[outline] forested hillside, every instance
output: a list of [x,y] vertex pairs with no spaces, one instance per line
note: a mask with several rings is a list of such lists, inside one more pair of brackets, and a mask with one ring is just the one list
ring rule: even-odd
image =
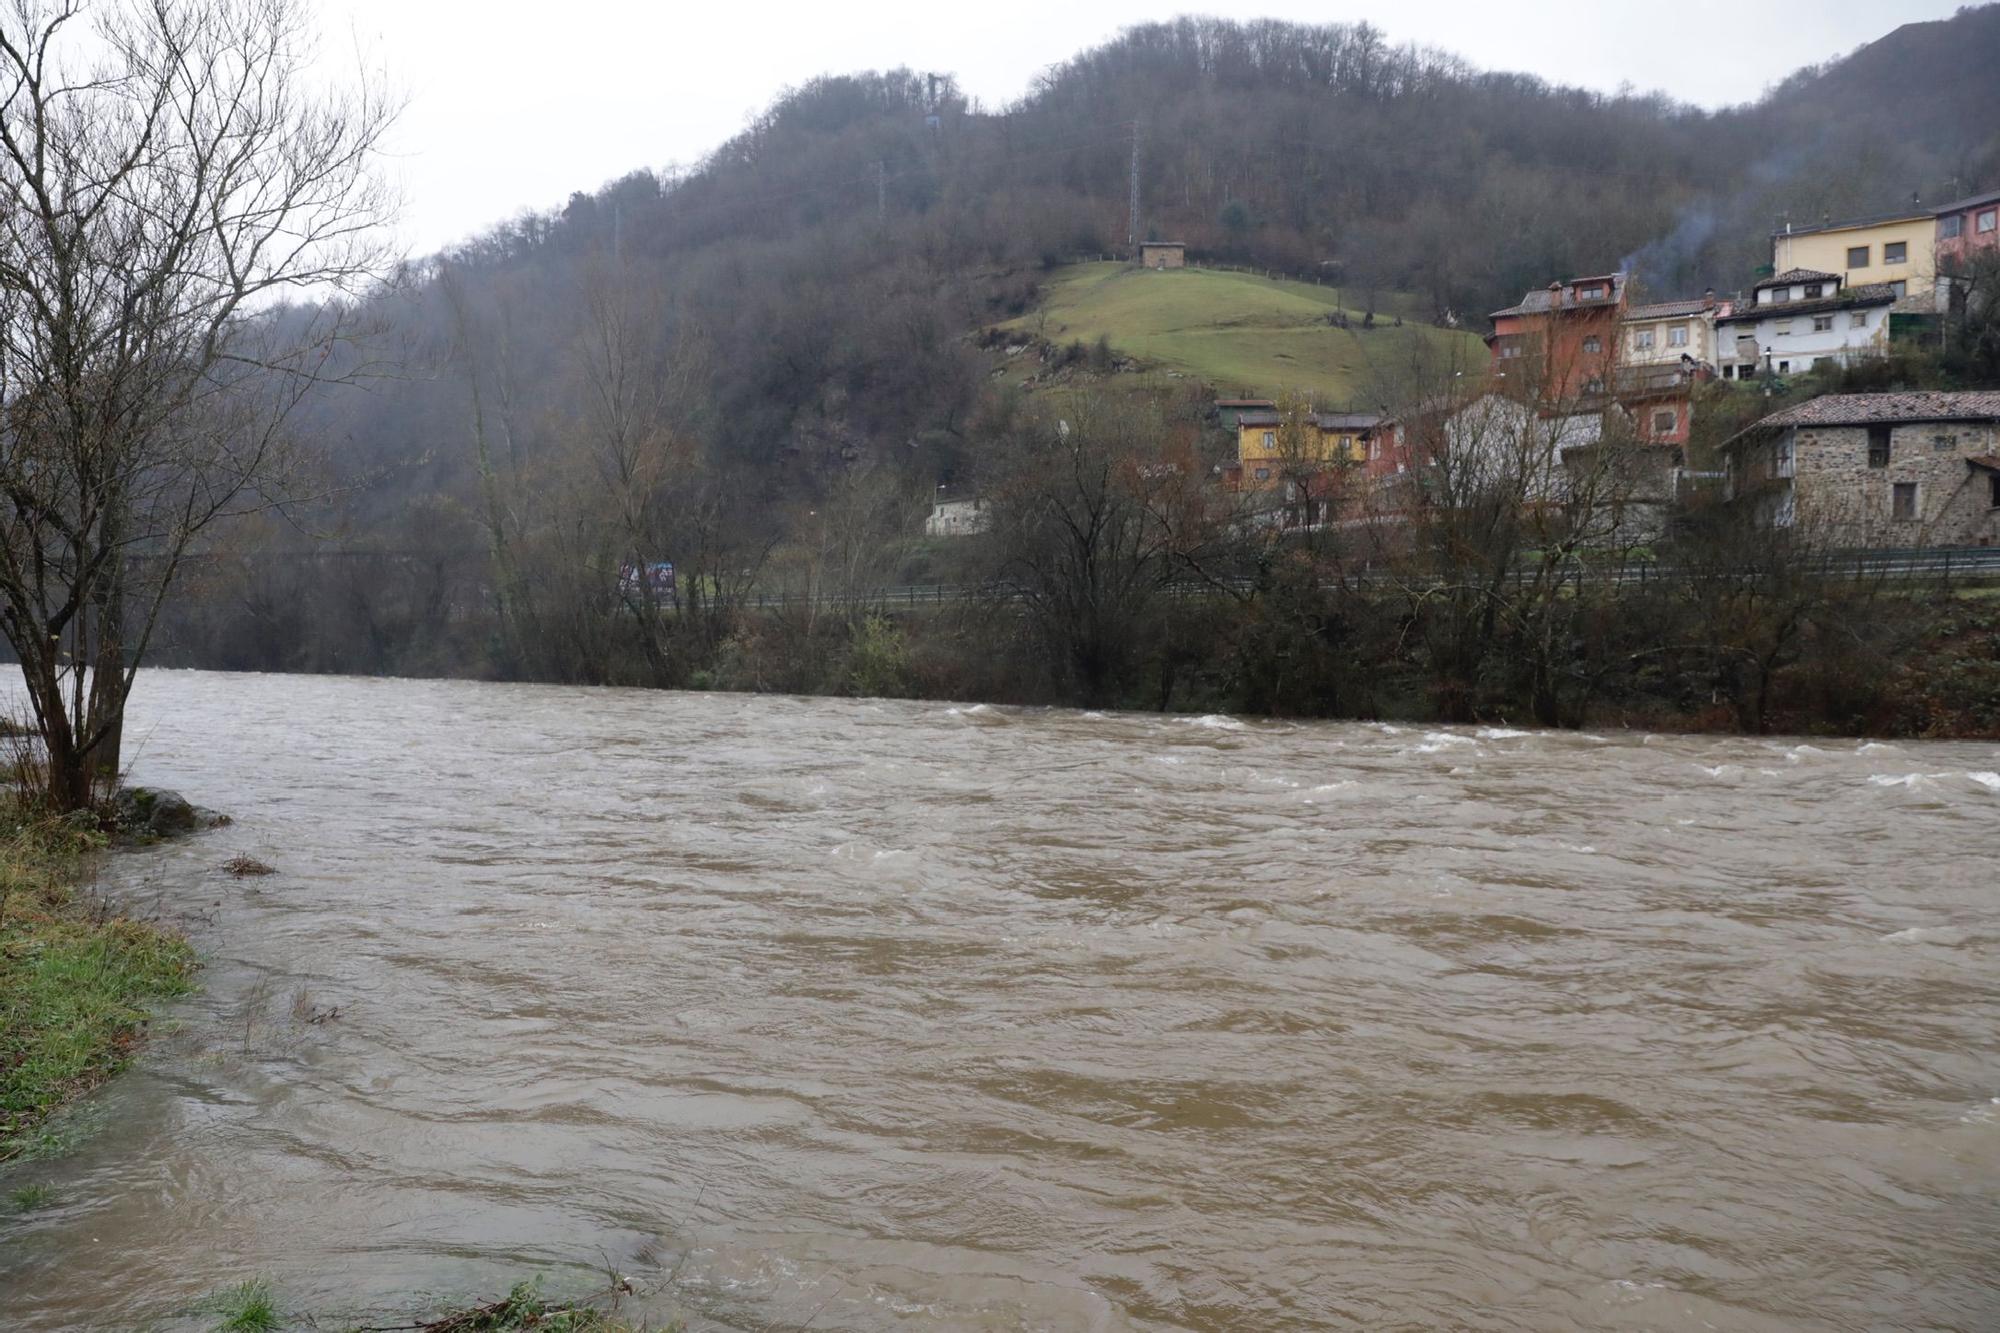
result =
[[[1183,240],[1205,258],[1338,282],[1345,301],[1483,330],[1485,312],[1554,277],[1630,264],[1655,296],[1747,286],[1776,220],[1875,210],[2000,185],[2000,122],[1991,114],[1992,70],[2000,67],[2000,5],[1906,26],[1838,62],[1786,76],[1766,95],[1714,114],[1652,96],[1607,96],[1475,67],[1445,51],[1393,47],[1373,27],[1184,19],[1137,28],[1050,71],[1014,106],[974,107],[947,78],[899,71],[822,78],[789,94],[684,176],[638,172],[412,265],[397,288],[372,300],[381,375],[316,402],[306,428],[330,444],[316,504],[235,528],[170,645],[186,660],[335,669],[571,674],[531,645],[577,640],[577,606],[609,597],[620,564],[643,554],[739,573],[797,545],[801,521],[864,476],[885,495],[928,496],[939,483],[972,489],[1013,411],[973,333],[1034,312],[1055,265],[1124,246],[1132,143],[1137,135],[1143,232]],[[497,601],[514,631],[467,626]],[[1788,62],[1776,51],[1762,61],[1779,80]]]

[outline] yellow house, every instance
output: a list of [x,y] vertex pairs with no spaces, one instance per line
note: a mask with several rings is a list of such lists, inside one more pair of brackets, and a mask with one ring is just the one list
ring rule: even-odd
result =
[[1843,286],[1888,283],[1898,297],[1928,295],[1935,287],[1936,219],[1932,213],[1906,213],[1810,226],[1788,225],[1773,234],[1773,272],[1806,269],[1843,275]]
[[1241,470],[1240,484],[1247,489],[1271,488],[1302,468],[1314,469],[1341,460],[1360,462],[1367,460],[1367,437],[1381,419],[1367,414],[1306,413],[1296,427],[1286,427],[1284,414],[1274,410],[1245,410],[1237,414],[1238,460]]

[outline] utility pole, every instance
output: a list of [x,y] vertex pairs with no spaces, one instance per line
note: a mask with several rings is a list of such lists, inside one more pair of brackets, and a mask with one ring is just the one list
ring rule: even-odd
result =
[[877,196],[878,214],[878,224],[885,222],[886,216],[886,196],[885,189],[886,165],[884,161],[878,160],[874,165],[874,170]]
[[1140,181],[1139,177],[1140,123],[1136,118],[1131,125],[1130,177],[1129,185],[1130,207],[1128,245],[1132,250],[1132,256],[1136,258],[1139,238],[1140,212]]

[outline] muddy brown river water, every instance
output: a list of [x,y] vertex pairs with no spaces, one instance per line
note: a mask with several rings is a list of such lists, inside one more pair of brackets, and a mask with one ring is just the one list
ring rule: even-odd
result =
[[[0,1168],[0,1189],[46,1182],[53,1206],[0,1221],[0,1327],[172,1327],[206,1291],[263,1274],[289,1307],[355,1315],[406,1308],[410,1293],[490,1293],[535,1270],[580,1290],[608,1265],[652,1292],[638,1310],[700,1329],[1995,1328],[2000,1316],[2000,747],[1315,724],[468,684],[158,672],[143,678],[129,734],[135,775],[231,813],[236,823],[188,844],[110,857],[105,883],[186,923],[209,960],[204,987],[133,1069],[89,1103],[69,1157]],[[232,880],[217,867],[239,851],[274,863],[274,877]]]

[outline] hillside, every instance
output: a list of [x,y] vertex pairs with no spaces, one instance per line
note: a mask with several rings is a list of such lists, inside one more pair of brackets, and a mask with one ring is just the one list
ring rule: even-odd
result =
[[[1765,261],[1775,219],[1856,213],[2000,186],[2000,137],[1984,112],[2000,47],[2000,5],[1897,30],[1744,106],[1709,113],[1656,96],[1610,96],[1478,67],[1448,52],[1391,45],[1373,26],[1183,19],[1139,26],[1050,70],[1015,104],[982,108],[944,78],[897,70],[827,76],[790,92],[689,171],[631,173],[547,213],[525,213],[411,269],[366,312],[411,366],[358,391],[316,396],[300,432],[328,443],[326,507],[299,523],[233,528],[245,572],[191,607],[178,635],[207,661],[248,668],[429,671],[491,657],[493,634],[435,609],[482,604],[497,586],[537,611],[546,663],[505,668],[600,680],[611,632],[587,616],[609,567],[640,547],[692,567],[742,571],[826,520],[833,500],[864,486],[917,494],[977,491],[1015,433],[1025,356],[997,376],[981,332],[1010,323],[1066,344],[1098,337],[1145,363],[1257,397],[1294,387],[1367,408],[1404,399],[1371,383],[1418,352],[1474,348],[1486,313],[1557,277],[1631,265],[1649,297],[1741,289]],[[1140,128],[1140,231],[1185,240],[1199,263],[1340,280],[1340,290],[1213,271],[1161,275],[1061,266],[1068,256],[1122,251],[1129,230],[1133,123]],[[635,439],[673,450],[635,475],[615,453]],[[650,495],[609,498],[607,478],[666,477]],[[291,546],[352,558],[280,564],[264,552]],[[593,655],[590,670],[555,662],[557,645]],[[1384,329],[1357,328],[1369,291]],[[1463,336],[1436,331],[1449,313],[1464,320]],[[1350,327],[1324,323],[1339,301]]]
[[[1364,330],[1365,310],[1354,305],[1354,294],[1335,288],[1216,269],[1145,270],[1118,263],[1090,263],[1060,269],[1047,284],[1040,309],[1004,324],[1058,342],[1107,340],[1115,350],[1153,365],[1196,376],[1223,392],[1262,396],[1300,389],[1327,403],[1358,403],[1410,362],[1419,345],[1433,361],[1457,358],[1477,366],[1486,354],[1478,336],[1423,325],[1414,301],[1401,295],[1377,303],[1375,328]],[[1345,313],[1347,328],[1330,322],[1335,313]]]

